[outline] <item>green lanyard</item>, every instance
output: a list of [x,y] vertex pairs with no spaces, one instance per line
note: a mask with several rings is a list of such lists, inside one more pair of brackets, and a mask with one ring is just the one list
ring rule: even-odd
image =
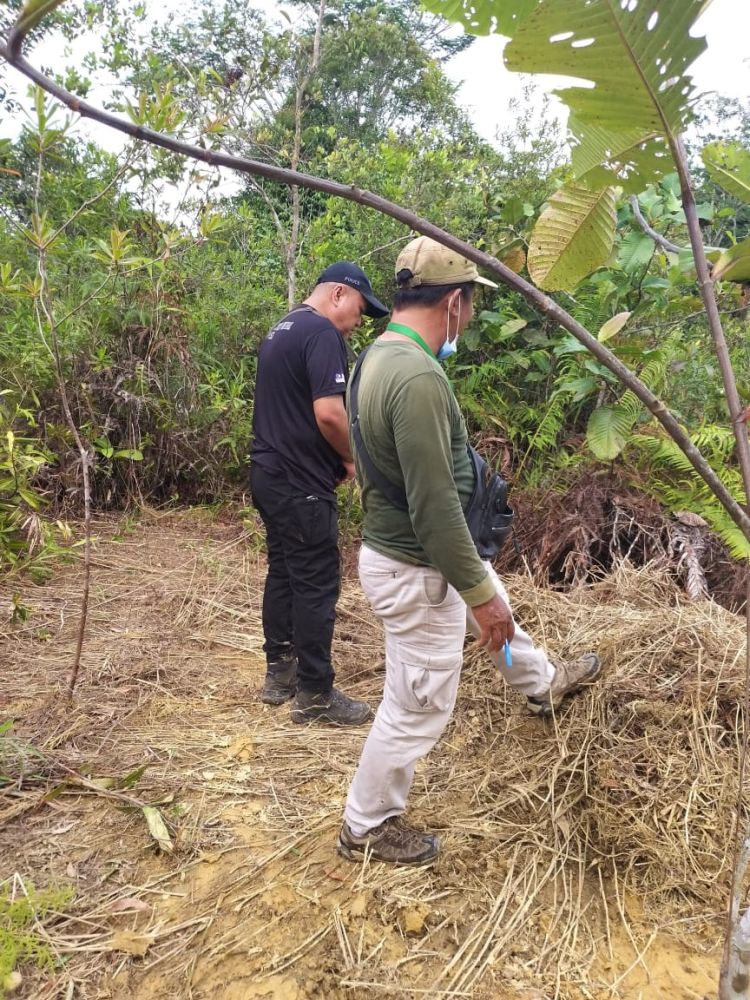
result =
[[417,343],[432,359],[436,357],[435,353],[424,340],[419,333],[406,325],[391,321],[387,326],[386,331],[396,332],[405,336]]

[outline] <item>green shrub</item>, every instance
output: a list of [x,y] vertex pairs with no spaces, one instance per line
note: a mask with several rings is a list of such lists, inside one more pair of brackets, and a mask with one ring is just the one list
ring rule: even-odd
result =
[[52,459],[32,434],[35,423],[32,412],[21,408],[6,389],[0,392],[0,571],[5,572],[17,569],[29,570],[33,579],[42,580],[49,574],[50,563],[66,551],[56,543],[54,528],[41,515],[43,496],[35,485],[35,480]]
[[52,911],[61,911],[69,904],[74,895],[72,888],[68,887],[37,890],[31,882],[25,882],[17,875],[0,885],[0,1000],[6,996],[6,986],[11,975],[21,963],[29,963],[39,969],[53,971],[56,958],[39,933],[36,925]]

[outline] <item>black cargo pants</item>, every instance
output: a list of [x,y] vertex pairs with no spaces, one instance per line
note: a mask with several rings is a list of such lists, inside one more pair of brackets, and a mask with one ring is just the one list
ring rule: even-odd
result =
[[252,464],[250,475],[252,500],[264,523],[267,537],[268,568],[263,597],[262,620],[265,640],[264,649],[268,665],[295,654],[298,662],[297,686],[304,691],[327,693],[332,689],[335,675],[331,663],[331,648],[335,618],[335,608],[340,590],[340,562],[338,544],[337,509],[335,501],[295,493],[281,474],[274,474]]

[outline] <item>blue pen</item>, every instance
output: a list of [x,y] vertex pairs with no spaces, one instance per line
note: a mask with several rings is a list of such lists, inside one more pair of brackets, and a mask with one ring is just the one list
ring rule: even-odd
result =
[[506,640],[504,644],[504,649],[505,663],[508,668],[512,667],[512,656],[510,646],[508,641]]

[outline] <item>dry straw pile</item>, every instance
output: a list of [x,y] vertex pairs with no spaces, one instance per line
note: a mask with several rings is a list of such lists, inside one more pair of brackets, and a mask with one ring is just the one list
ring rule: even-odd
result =
[[[565,595],[539,589],[520,576],[512,582],[516,614],[555,656],[587,649],[598,649],[606,666],[603,676],[587,697],[573,701],[547,733],[529,739],[528,727],[523,727],[523,756],[513,760],[501,750],[503,743],[495,739],[492,782],[498,817],[520,813],[528,823],[530,807],[540,825],[558,829],[557,848],[570,859],[580,858],[663,905],[673,901],[693,912],[710,911],[729,884],[741,729],[741,705],[744,682],[744,629],[742,619],[709,601],[691,603],[663,574],[623,567],[594,586]],[[467,659],[474,697],[481,700],[483,683],[490,683],[478,656]],[[492,731],[513,738],[513,716],[489,709]],[[472,700],[465,691],[462,706],[465,712]]]

